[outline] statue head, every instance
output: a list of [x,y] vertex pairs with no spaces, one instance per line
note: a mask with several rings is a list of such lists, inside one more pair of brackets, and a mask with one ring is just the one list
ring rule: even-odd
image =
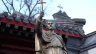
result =
[[48,30],[54,30],[55,28],[55,23],[52,21],[48,20],[47,22],[47,26]]

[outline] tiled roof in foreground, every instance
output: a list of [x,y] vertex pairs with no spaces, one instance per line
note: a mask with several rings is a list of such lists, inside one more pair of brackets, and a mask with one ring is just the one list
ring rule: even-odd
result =
[[[8,12],[3,12],[5,13],[0,14],[0,22],[8,23],[11,24],[25,27],[35,29],[35,25],[36,19],[32,18],[28,18],[28,16],[24,16],[23,14],[16,14],[16,13],[11,15],[10,17],[7,13]],[[70,36],[79,37],[77,38],[82,38],[83,36],[82,32],[81,34],[78,28],[77,29],[74,27],[65,26],[59,25],[61,26],[55,25],[56,29],[54,31],[57,33],[66,35]],[[47,30],[46,26],[46,22],[45,24],[46,20],[43,20],[43,29],[46,30]]]

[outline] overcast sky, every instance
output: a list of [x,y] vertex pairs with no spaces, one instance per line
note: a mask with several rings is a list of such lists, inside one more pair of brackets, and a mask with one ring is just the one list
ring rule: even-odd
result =
[[[59,11],[60,9],[57,7],[60,3],[63,8],[62,11],[65,11],[68,15],[69,16],[72,18],[82,18],[86,19],[86,25],[84,25],[84,30],[86,35],[87,34],[91,32],[96,31],[96,23],[95,25],[96,21],[96,0],[53,0],[51,1],[47,0],[43,0],[47,2],[44,6],[46,7],[49,3],[49,6],[47,8],[45,13],[46,13],[44,18],[47,19],[53,19],[52,14],[53,14]],[[5,10],[4,6],[2,4],[1,0],[0,1],[0,9],[1,7],[0,12],[1,12]],[[96,53],[96,49],[93,49],[89,51],[89,54],[93,54]],[[16,3],[17,7],[18,7],[18,6]]]

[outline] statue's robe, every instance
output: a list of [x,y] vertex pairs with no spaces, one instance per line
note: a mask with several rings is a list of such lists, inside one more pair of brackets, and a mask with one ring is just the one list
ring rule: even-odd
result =
[[[64,42],[61,36],[56,34],[57,33],[46,31],[43,30],[42,32],[42,36],[40,37],[39,38],[36,34],[35,39],[35,50],[39,52],[39,53],[36,54],[67,54],[67,53]],[[47,47],[46,48],[46,46],[47,46]]]

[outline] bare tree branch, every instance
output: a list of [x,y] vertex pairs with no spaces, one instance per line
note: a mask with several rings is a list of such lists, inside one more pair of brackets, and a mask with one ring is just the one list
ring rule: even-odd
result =
[[37,0],[36,4],[34,5],[29,14],[30,14],[29,17],[31,15],[34,9],[40,0]]
[[24,3],[25,3],[27,7],[29,12],[30,12],[30,5],[28,4],[28,0],[25,0]]
[[[21,0],[20,2],[20,6],[19,13],[24,6],[25,6],[25,2],[24,4],[23,1]],[[23,3],[23,5],[21,4]]]
[[2,1],[6,8],[9,14],[11,14],[11,13],[8,6],[5,4],[4,0],[2,0]]
[[13,3],[13,0],[10,2],[10,0],[6,0],[6,1],[12,8],[14,12],[15,10]]
[[[37,0],[36,3],[34,5],[32,5],[32,2],[34,2],[34,1],[30,0],[31,3],[28,3],[29,2],[28,0],[25,0],[25,3],[27,7],[29,12],[29,17],[31,17],[32,13],[34,10],[39,1],[41,0]],[[32,7],[33,6],[33,7]]]
[[25,16],[26,14],[26,13],[28,9],[27,8],[24,12]]
[[[34,14],[32,14],[32,17],[36,16],[38,14],[40,13],[40,7],[37,8],[37,9],[33,12],[32,13],[34,13]],[[34,12],[35,12],[35,13]]]

